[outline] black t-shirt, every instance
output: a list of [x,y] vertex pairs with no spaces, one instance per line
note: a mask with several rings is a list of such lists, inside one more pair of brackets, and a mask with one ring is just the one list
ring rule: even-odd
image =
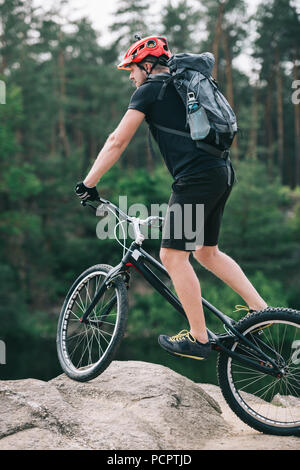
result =
[[157,98],[162,86],[162,82],[154,81],[149,80],[136,89],[131,98],[128,109],[135,109],[144,113],[147,121],[150,125],[151,132],[157,143],[168,169],[175,180],[181,177],[195,176],[208,169],[227,165],[222,158],[220,158],[210,155],[204,151],[197,148],[195,142],[190,138],[184,137],[160,130],[151,125],[151,120],[159,125],[187,133],[189,130],[186,126],[186,109],[172,82],[166,87],[166,91],[162,100],[157,100]]

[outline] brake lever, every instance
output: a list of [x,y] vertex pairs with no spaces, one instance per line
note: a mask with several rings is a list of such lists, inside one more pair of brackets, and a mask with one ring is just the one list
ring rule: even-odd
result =
[[85,207],[85,206],[89,206],[93,211],[97,211],[97,207],[93,206],[93,205],[88,203],[88,201],[81,201],[81,205]]
[[153,225],[153,222],[155,222],[155,220],[150,221],[150,224],[149,225],[154,228],[158,228],[162,233],[163,228],[163,224],[164,218],[159,218],[159,221],[161,221],[161,224],[159,225]]

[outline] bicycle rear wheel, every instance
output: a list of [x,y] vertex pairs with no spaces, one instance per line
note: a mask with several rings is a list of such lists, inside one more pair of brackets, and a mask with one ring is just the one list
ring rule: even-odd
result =
[[[271,307],[262,311],[247,315],[234,326],[280,366],[282,373],[276,377],[254,369],[223,352],[219,352],[217,365],[219,384],[225,399],[230,407],[240,419],[253,428],[264,433],[284,436],[295,435],[300,435],[300,312],[295,310]],[[261,365],[272,367],[271,363],[269,364],[253,350],[244,346],[233,338],[227,347],[255,361]]]
[[57,332],[57,350],[59,361],[64,372],[72,379],[83,382],[93,379],[104,371],[112,360],[122,339],[126,328],[128,313],[128,298],[126,286],[120,275],[112,280],[97,304],[88,317],[85,324],[81,322],[82,315],[87,309],[103,281],[112,267],[103,263],[89,268],[79,276],[70,289],[64,302],[59,318]]

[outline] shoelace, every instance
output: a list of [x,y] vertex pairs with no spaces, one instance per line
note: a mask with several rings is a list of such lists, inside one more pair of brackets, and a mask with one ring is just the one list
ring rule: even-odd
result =
[[244,310],[248,312],[250,311],[249,307],[241,305],[235,305],[235,309],[237,309],[232,312],[236,312],[241,310]]
[[[249,307],[241,305],[236,305],[235,308],[237,309],[233,311],[236,312],[242,310],[246,310],[248,313],[253,312],[255,311],[250,309],[249,308]],[[256,333],[254,332],[260,331],[266,328],[268,328],[274,324],[272,323],[270,323],[257,329],[252,331],[251,333]],[[225,329],[229,334],[229,332],[225,327]]]
[[[247,311],[249,314],[251,310],[250,311],[249,307],[242,305],[235,305],[235,309],[237,309],[232,311],[235,312],[243,310]],[[223,325],[223,326],[225,330],[228,334],[233,335],[233,333],[225,326],[227,325]]]
[[186,337],[192,342],[196,342],[196,339],[192,336],[188,330],[181,330],[179,333],[171,337],[170,336],[170,341],[179,341]]

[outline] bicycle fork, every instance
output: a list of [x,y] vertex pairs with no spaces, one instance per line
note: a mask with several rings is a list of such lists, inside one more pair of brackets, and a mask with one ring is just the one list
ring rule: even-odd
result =
[[[121,263],[115,267],[110,271],[105,279],[100,286],[95,295],[92,301],[80,319],[80,323],[87,323],[87,320],[92,311],[96,306],[104,292],[108,289],[113,282],[113,278],[121,274],[120,269],[123,265]],[[103,316],[107,316],[117,300],[116,294],[111,300]]]

